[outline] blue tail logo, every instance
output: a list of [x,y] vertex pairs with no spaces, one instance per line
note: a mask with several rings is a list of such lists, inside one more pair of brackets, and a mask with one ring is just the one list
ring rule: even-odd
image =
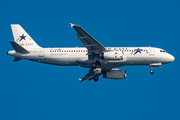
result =
[[18,36],[21,37],[16,40],[17,41],[19,42],[22,41],[23,39],[26,40],[25,37],[26,37],[23,33],[22,36]]

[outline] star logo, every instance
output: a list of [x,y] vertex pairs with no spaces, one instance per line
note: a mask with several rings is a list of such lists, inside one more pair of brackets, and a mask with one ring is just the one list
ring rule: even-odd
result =
[[134,50],[136,51],[134,54],[134,55],[138,53],[138,52],[141,53],[142,49],[139,48]]
[[26,36],[25,37],[23,33],[22,36],[19,36],[20,38],[19,42],[23,40],[23,39],[26,40],[25,38]]

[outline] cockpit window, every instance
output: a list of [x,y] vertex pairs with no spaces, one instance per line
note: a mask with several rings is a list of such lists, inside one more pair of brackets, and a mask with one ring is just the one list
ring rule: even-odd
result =
[[160,52],[162,52],[166,53],[166,51],[164,50],[160,50]]

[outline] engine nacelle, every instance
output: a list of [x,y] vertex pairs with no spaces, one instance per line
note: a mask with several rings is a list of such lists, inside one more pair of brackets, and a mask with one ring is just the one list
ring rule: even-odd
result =
[[103,57],[105,58],[103,59],[112,60],[123,60],[123,57],[122,52],[117,51],[114,51],[110,52],[105,52]]
[[126,70],[114,69],[110,70],[112,71],[107,71],[107,72],[103,74],[103,78],[114,79],[125,79],[126,77]]

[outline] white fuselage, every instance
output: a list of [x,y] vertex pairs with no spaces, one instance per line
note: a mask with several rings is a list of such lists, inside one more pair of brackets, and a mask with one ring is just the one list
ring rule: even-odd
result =
[[[34,49],[30,50],[28,54],[24,54],[18,53],[13,50],[14,51],[9,51],[8,54],[9,55],[23,59],[31,60],[33,61],[62,66],[76,66],[89,67],[90,69],[90,66],[93,61],[92,59],[92,61],[88,59],[88,50],[84,47],[77,47],[73,48],[42,48]],[[154,63],[160,63],[165,64],[174,61],[174,57],[168,53],[167,53],[163,50],[159,48],[149,47],[106,47],[106,49],[112,51],[110,54],[115,54],[116,52],[122,56],[123,56],[123,59],[121,60],[115,58],[113,59],[101,59],[99,60],[104,61],[105,64],[110,65],[110,67],[120,67],[126,65],[148,65]],[[139,52],[137,52],[137,48],[138,49],[140,48]]]

